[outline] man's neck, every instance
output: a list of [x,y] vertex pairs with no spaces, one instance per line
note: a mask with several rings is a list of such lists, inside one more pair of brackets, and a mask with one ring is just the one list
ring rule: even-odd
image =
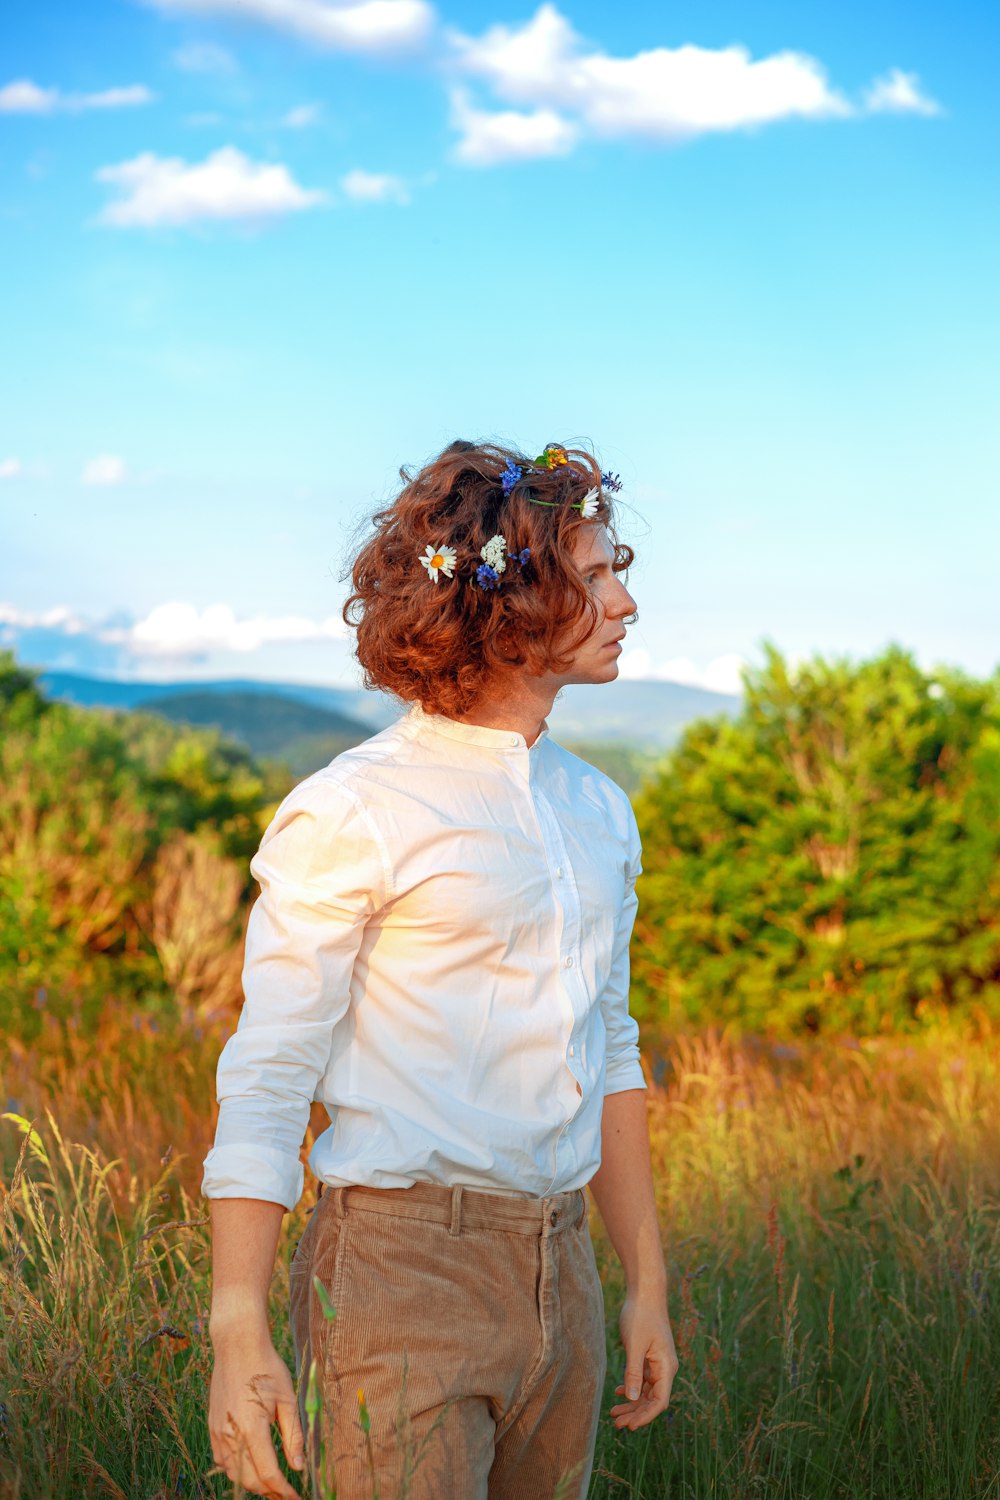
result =
[[530,747],[537,739],[561,684],[551,675],[540,677],[526,677],[522,672],[512,672],[496,679],[467,713],[456,717],[461,722],[488,728],[507,729],[521,733]]

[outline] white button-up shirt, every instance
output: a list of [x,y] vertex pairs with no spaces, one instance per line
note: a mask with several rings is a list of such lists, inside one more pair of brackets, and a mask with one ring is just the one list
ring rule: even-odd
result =
[[414,708],[405,717],[303,782],[282,802],[250,867],[262,890],[250,916],[243,975],[245,1002],[236,1031],[223,1048],[216,1078],[220,1112],[214,1147],[205,1159],[204,1195],[266,1199],[294,1208],[304,1188],[300,1149],[314,1098],[324,1105],[332,1122],[313,1144],[309,1166],[326,1184],[401,1187],[420,1181],[539,1196],[585,1186],[598,1167],[604,1094],[645,1086],[629,999],[629,947],[641,846],[629,799],[609,778],[541,734],[530,748],[521,734],[460,723]]

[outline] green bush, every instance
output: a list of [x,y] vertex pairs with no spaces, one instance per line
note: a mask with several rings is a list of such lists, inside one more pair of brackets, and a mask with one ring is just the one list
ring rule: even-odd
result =
[[636,1010],[669,1026],[725,1020],[759,1030],[885,1030],[978,1003],[996,1014],[1000,999],[1000,675],[983,683],[951,670],[927,674],[902,650],[893,646],[876,659],[858,664],[817,658],[793,671],[773,647],[762,670],[747,675],[744,711],[737,720],[701,721],[688,730],[659,775],[636,800],[645,864],[633,953]]
[[[242,914],[253,887],[247,870],[271,804],[288,788],[269,784],[246,751],[222,741],[216,733],[172,726],[157,718],[46,702],[32,677],[0,653],[0,1023],[32,1036],[39,994],[64,1004],[82,1002],[86,1014],[96,1014],[108,994],[131,994],[152,1003],[178,991],[181,964],[189,1004],[207,1012],[214,1008],[220,987],[230,996],[233,980],[227,945],[235,949],[241,936]],[[177,885],[181,843],[186,838],[184,859],[198,876],[197,931],[210,933],[212,951],[186,957],[191,935],[165,914],[164,884]],[[172,909],[183,916],[185,908],[175,899]]]

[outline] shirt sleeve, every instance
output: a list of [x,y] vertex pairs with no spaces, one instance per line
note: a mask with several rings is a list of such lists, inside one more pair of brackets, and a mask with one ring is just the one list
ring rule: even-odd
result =
[[616,930],[610,975],[600,1000],[606,1031],[606,1060],[605,1095],[647,1086],[640,1061],[638,1024],[629,1012],[630,969],[629,964],[629,946],[638,904],[635,886],[641,871],[641,842],[633,811],[628,805],[628,861],[626,870],[625,895]]
[[215,1141],[205,1160],[202,1193],[209,1198],[245,1197],[279,1202],[291,1211],[301,1196],[305,1178],[299,1155],[317,1085],[329,1064],[336,1026],[349,1007],[352,972],[367,920],[388,900],[389,869],[385,851],[358,798],[337,783],[312,777],[294,790],[279,808],[249,868],[262,889],[249,918],[243,972],[244,1003],[236,1030],[223,1048],[217,1068],[217,1094],[220,1110]]

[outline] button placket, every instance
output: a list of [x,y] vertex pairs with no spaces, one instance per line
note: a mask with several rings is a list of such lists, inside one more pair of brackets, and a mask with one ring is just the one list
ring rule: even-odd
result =
[[581,931],[580,901],[567,852],[556,817],[544,793],[535,788],[535,800],[547,850],[554,856],[551,867],[555,878],[559,883],[559,901],[563,909],[562,964],[563,969],[572,969],[576,963],[575,954],[579,947]]

